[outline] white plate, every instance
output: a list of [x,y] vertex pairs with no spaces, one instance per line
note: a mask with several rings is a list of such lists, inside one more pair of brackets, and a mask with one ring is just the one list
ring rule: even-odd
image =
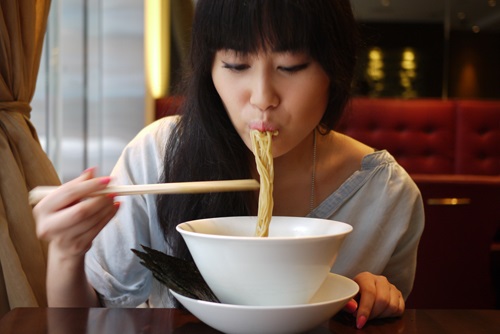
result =
[[282,306],[251,306],[235,305],[207,302],[189,298],[170,290],[183,306],[199,319],[208,325],[220,331],[227,333],[300,333],[314,328],[326,321],[342,309],[347,302],[358,293],[359,287],[355,282],[346,277],[330,273],[309,304]]

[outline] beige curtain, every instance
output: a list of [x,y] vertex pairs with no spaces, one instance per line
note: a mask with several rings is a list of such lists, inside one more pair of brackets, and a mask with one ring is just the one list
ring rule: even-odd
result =
[[45,280],[46,264],[46,246],[37,239],[31,207],[28,202],[28,192],[37,185],[58,185],[60,182],[52,164],[40,146],[36,131],[30,121],[30,102],[34,93],[50,4],[50,0],[0,0],[0,7],[0,317],[7,311],[16,307],[27,307],[46,306]]

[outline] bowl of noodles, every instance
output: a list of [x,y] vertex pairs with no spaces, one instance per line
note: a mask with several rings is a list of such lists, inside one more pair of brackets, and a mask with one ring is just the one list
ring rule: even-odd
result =
[[272,148],[273,137],[279,135],[279,131],[261,131],[254,129],[250,134],[256,167],[260,177],[260,184],[257,216],[243,217],[223,217],[195,220],[179,224],[176,228],[185,241],[197,268],[210,289],[221,303],[254,306],[279,306],[307,304],[326,280],[335,261],[339,250],[345,238],[353,229],[350,225],[336,221],[304,217],[293,217],[273,216],[273,188],[274,172]]
[[339,250],[345,238],[352,230],[351,226],[341,222],[316,218],[272,216],[266,237],[255,236],[258,217],[250,216],[248,217],[226,217],[195,220],[179,224],[176,229],[183,237],[198,269],[212,291],[222,303],[229,304],[259,306],[276,306],[305,304],[309,302],[327,278],[336,259]]

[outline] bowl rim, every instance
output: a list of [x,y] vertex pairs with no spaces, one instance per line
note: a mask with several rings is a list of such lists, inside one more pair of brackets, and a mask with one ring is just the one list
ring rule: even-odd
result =
[[296,241],[329,239],[335,236],[336,237],[344,236],[352,232],[353,226],[344,222],[324,218],[306,217],[282,216],[273,216],[273,218],[285,219],[289,218],[298,219],[322,221],[326,223],[334,223],[341,226],[345,229],[339,232],[319,235],[295,236],[280,237],[274,236],[263,237],[255,236],[234,236],[211,234],[187,230],[182,227],[185,226],[189,226],[190,223],[207,221],[221,218],[224,219],[246,218],[245,219],[253,218],[257,219],[257,216],[229,216],[227,217],[217,217],[197,219],[177,224],[176,229],[179,233],[190,236],[202,237],[208,239],[227,240],[260,242],[283,241],[287,241],[296,240]]

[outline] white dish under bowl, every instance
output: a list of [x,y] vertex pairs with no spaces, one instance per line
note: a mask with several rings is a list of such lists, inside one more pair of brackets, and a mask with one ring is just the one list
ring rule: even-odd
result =
[[359,287],[353,280],[337,274],[329,274],[322,286],[308,304],[280,306],[255,306],[224,304],[202,301],[186,297],[170,290],[180,303],[195,316],[206,324],[224,333],[244,334],[283,333],[300,333],[314,328],[325,322],[341,310],[349,300],[358,293]]

